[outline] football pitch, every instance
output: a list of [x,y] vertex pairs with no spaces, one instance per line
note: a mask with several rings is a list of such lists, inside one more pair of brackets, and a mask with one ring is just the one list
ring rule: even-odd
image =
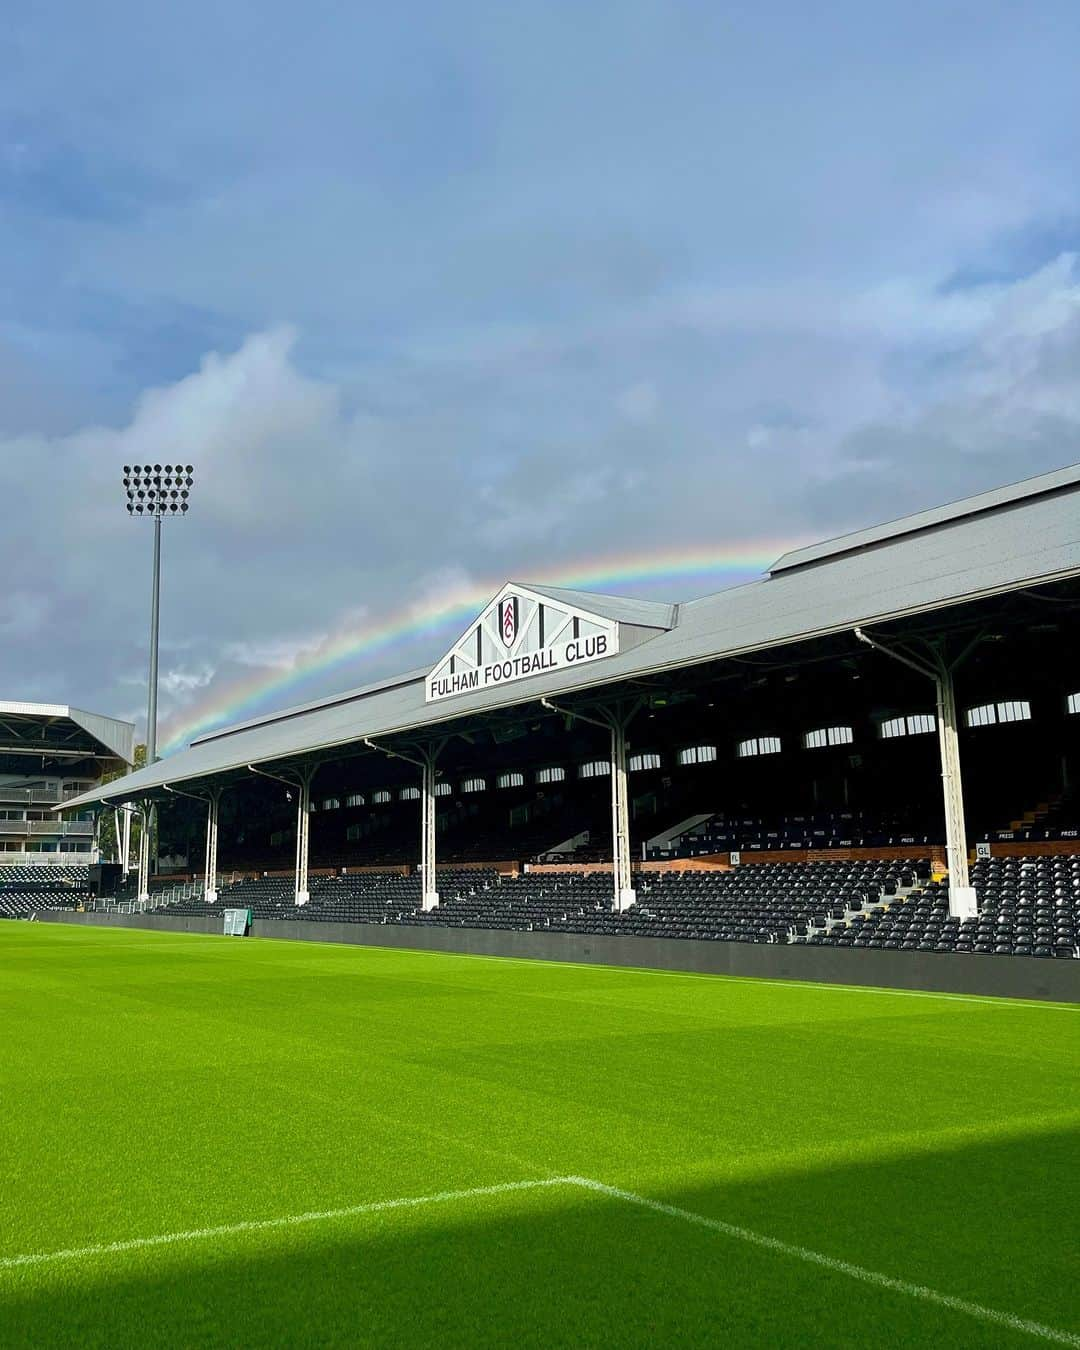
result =
[[506,1345],[1080,1346],[1077,1231],[1080,1212],[1080,1007],[273,941],[0,922],[0,1346]]

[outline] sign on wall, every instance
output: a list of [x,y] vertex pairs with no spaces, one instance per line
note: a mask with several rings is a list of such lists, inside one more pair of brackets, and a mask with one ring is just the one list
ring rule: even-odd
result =
[[499,594],[429,675],[424,690],[428,702],[493,688],[551,671],[574,667],[615,655],[619,648],[618,623],[545,597],[520,587],[508,587]]

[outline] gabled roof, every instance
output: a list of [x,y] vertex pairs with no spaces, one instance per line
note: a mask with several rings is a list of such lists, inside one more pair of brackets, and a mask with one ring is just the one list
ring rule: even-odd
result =
[[[395,734],[423,734],[459,719],[575,691],[790,644],[1080,575],[1080,467],[1062,473],[1056,486],[1020,492],[981,495],[979,509],[965,509],[962,502],[927,524],[928,512],[907,519],[923,522],[910,529],[901,521],[866,547],[847,547],[822,556],[814,565],[775,567],[769,577],[682,604],[672,613],[673,626],[600,661],[530,676],[511,684],[425,703],[426,672],[304,710],[277,715],[203,739],[184,752],[108,786],[106,794],[116,799],[242,769],[249,763],[281,761]],[[75,800],[74,806],[100,800],[105,793],[96,791]]]
[[518,582],[522,588],[558,603],[569,605],[617,622],[668,630],[674,626],[678,605],[669,603],[630,598]]

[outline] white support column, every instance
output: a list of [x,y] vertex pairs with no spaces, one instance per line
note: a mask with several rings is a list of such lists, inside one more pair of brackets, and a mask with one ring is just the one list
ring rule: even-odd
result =
[[369,738],[365,738],[364,745],[391,758],[401,759],[421,769],[422,773],[420,794],[421,804],[420,874],[421,878],[421,909],[426,912],[437,907],[440,899],[436,879],[436,762],[447,741],[447,737],[416,748],[420,758],[381,745]]
[[204,898],[208,904],[215,904],[218,897],[217,884],[218,834],[220,791],[212,788],[208,802],[204,880]]
[[421,794],[421,909],[428,912],[438,906],[440,898],[437,888],[436,871],[436,822],[435,767],[438,751],[429,746],[422,751],[423,767]]
[[545,698],[539,702],[550,711],[608,729],[611,735],[611,769],[613,908],[617,913],[626,910],[636,903],[636,894],[632,884],[631,844],[629,820],[629,786],[626,730],[631,721],[642,706],[643,700],[639,699],[627,709],[622,703],[614,707],[598,709],[599,718],[560,707]]
[[940,764],[944,804],[947,864],[949,883],[949,911],[951,917],[968,918],[978,914],[976,891],[970,884],[956,705],[953,671],[972,648],[973,642],[950,664],[936,646],[928,660],[915,659],[907,653],[891,649],[865,634],[859,627],[853,631],[858,640],[935,682]]
[[295,905],[302,906],[310,901],[308,873],[310,814],[310,792],[311,782],[314,775],[314,768],[306,766],[301,771],[301,777],[298,789],[296,865],[295,880]]
[[128,802],[120,813],[123,821],[122,828],[122,846],[121,859],[124,877],[127,877],[131,869],[131,832],[132,810]]
[[140,903],[145,903],[149,898],[150,820],[150,810],[144,802],[140,814],[141,824],[139,845],[138,866],[137,898]]
[[963,797],[954,684],[951,671],[942,663],[935,677],[941,770],[945,818],[947,863],[949,878],[950,916],[963,918],[977,915],[977,898],[969,878],[965,817]]
[[613,832],[613,907],[619,913],[636,904],[636,895],[632,882],[629,817],[629,788],[626,721],[616,713],[612,725],[612,760],[611,777]]

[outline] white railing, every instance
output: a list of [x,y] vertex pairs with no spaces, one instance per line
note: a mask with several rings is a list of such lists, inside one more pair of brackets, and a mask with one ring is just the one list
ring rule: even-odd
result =
[[48,853],[21,851],[0,851],[0,866],[41,867],[51,867],[76,865],[85,866],[98,861],[94,851],[74,853],[69,851]]
[[[7,786],[0,784],[0,801],[4,802],[28,805],[33,804],[59,804],[61,800],[61,791],[59,787],[30,789]],[[78,795],[73,791],[64,795],[65,797]]]
[[91,821],[27,820],[0,820],[0,835],[39,836],[93,836],[95,824]]
[[[52,820],[42,821],[31,820],[25,823],[29,826],[29,833],[33,835],[77,836],[92,836],[94,832],[94,823],[90,821],[81,821],[77,820],[67,821]],[[4,822],[8,824],[19,824],[19,822]]]

